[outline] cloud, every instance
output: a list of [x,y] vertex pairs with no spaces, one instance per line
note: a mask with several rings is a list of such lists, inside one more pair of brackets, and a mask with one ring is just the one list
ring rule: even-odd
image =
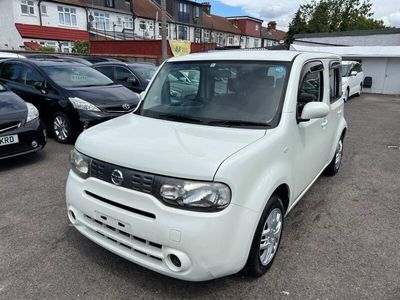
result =
[[[278,27],[282,29],[287,30],[288,25],[299,6],[306,2],[301,0],[223,0],[216,0],[228,6],[241,8],[248,15],[262,19],[266,21],[270,21],[274,20],[278,22]],[[374,18],[381,19],[385,22],[386,25],[400,27],[400,0],[372,0],[373,5],[372,10],[374,13]]]

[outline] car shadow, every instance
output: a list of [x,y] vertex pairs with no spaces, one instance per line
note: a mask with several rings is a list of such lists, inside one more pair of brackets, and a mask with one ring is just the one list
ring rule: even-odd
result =
[[4,171],[8,171],[9,170],[28,166],[36,164],[42,161],[46,158],[46,152],[45,150],[41,150],[41,151],[24,155],[14,157],[0,160],[0,173]]

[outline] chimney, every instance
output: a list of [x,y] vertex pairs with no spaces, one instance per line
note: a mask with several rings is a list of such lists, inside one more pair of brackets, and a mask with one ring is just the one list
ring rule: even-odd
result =
[[211,6],[210,2],[205,2],[201,3],[203,11],[207,14],[210,15],[211,13]]
[[268,23],[268,30],[276,30],[277,21],[276,23],[276,21],[272,21]]

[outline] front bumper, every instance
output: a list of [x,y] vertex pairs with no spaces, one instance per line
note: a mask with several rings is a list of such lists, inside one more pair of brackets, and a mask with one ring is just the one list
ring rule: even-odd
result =
[[[43,149],[47,141],[46,130],[42,124],[39,120],[35,120],[26,124],[21,128],[5,132],[3,132],[0,136],[18,135],[19,142],[17,144],[13,144],[4,146],[0,146],[0,159],[4,159],[26,154],[35,152],[39,151]],[[37,142],[36,143],[34,148],[33,142]]]
[[118,117],[127,113],[129,113],[129,111],[125,112],[117,112],[89,111],[78,110],[79,114],[79,131],[83,130],[101,123],[112,119]]
[[[232,274],[241,270],[246,263],[254,231],[260,214],[233,204],[222,211],[214,213],[204,213],[182,210],[166,206],[151,195],[127,189],[93,178],[84,180],[71,171],[68,178],[66,190],[66,199],[69,219],[78,231],[99,245],[124,258],[154,271],[183,280],[196,281],[208,280]],[[173,262],[173,255],[179,258],[181,266],[177,267]]]

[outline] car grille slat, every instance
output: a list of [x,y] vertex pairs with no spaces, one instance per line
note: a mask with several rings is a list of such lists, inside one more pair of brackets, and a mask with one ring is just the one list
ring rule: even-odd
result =
[[15,121],[11,122],[8,122],[0,125],[0,133],[1,133],[15,129],[19,128],[21,126],[21,122],[19,121]]
[[154,175],[147,173],[123,167],[118,166],[113,164],[107,163],[93,159],[91,163],[91,176],[100,180],[112,183],[111,177],[113,170],[119,170],[123,175],[124,179],[121,185],[123,187],[148,194],[152,194],[155,185],[154,182]]

